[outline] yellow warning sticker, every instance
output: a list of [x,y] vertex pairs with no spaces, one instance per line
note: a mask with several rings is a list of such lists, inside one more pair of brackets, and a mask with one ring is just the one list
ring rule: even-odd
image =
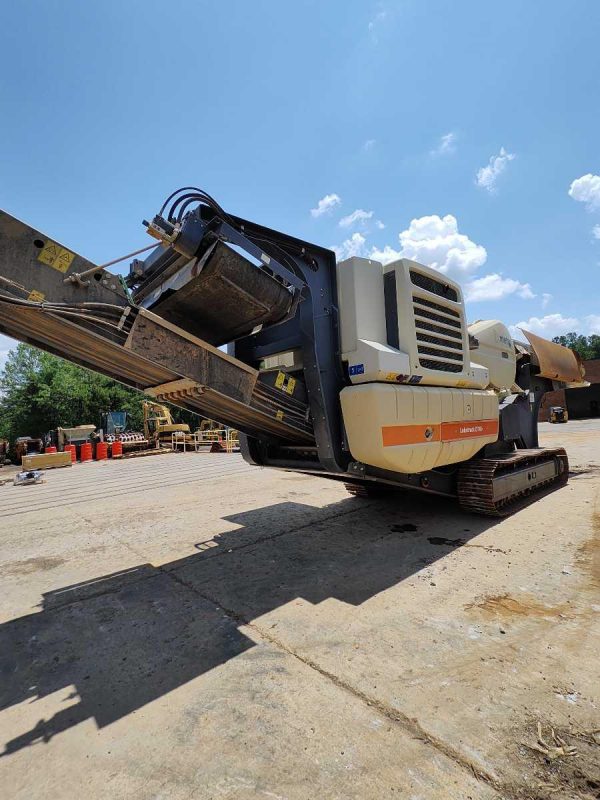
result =
[[385,380],[387,381],[391,381],[395,382],[397,377],[397,374],[395,373],[387,373],[386,376]]
[[37,302],[42,302],[45,298],[45,294],[36,290],[32,290],[29,294],[28,296],[28,300],[30,301]]
[[61,272],[65,273],[69,268],[76,254],[74,254],[49,239],[45,244],[38,257],[39,261]]
[[276,418],[281,421],[284,417],[284,414],[282,410],[278,410],[276,413]]
[[291,395],[292,395],[295,389],[296,384],[296,380],[292,377],[287,375],[283,372],[279,371],[276,377],[275,382],[275,387]]

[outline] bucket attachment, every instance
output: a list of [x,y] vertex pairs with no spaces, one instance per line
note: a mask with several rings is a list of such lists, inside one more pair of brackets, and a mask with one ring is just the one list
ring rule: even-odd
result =
[[539,376],[556,381],[574,384],[585,384],[584,379],[585,370],[573,350],[545,339],[525,330],[521,329],[531,346],[540,367]]

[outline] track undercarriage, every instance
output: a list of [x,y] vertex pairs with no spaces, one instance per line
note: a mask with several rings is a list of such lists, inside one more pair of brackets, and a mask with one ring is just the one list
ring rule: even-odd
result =
[[[567,483],[569,470],[568,458],[564,448],[538,448],[518,450],[492,458],[476,458],[460,466],[457,473],[456,492],[460,505],[465,511],[490,516],[503,517],[521,509],[545,494]],[[354,496],[364,498],[377,496],[393,488],[389,485],[358,483],[345,483],[346,490]]]
[[474,459],[460,468],[457,483],[458,497],[461,507],[465,510],[490,516],[506,516],[524,507],[542,495],[565,484],[568,479],[569,466],[566,452],[563,448],[539,449],[520,450],[495,458]]

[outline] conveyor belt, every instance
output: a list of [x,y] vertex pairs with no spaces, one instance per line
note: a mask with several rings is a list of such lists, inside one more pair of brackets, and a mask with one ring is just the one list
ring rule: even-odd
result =
[[[156,315],[129,303],[117,277],[103,270],[84,284],[68,280],[69,276],[95,267],[90,262],[4,212],[0,212],[0,332],[104,374],[125,384],[214,419],[250,435],[296,443],[313,443],[314,437],[307,405],[281,390],[262,383],[258,371]],[[121,310],[130,312],[121,317],[121,326],[98,324],[87,317],[67,310],[90,301],[111,307],[115,322],[120,318]],[[53,313],[47,304],[65,304],[62,314]]]
[[122,337],[122,343],[112,341],[82,326],[36,309],[14,306],[0,302],[0,329],[10,336],[29,343],[113,378],[161,399],[212,418],[251,435],[273,436],[287,441],[312,442],[312,429],[305,406],[283,392],[260,383],[258,371],[167,323],[149,312],[141,312],[144,316],[136,321],[130,334]]

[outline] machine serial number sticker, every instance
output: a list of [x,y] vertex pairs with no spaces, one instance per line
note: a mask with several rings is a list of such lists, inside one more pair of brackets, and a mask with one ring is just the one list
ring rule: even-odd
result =
[[45,298],[45,294],[36,290],[32,290],[29,294],[27,299],[30,301],[37,302],[42,302]]
[[48,240],[38,256],[39,261],[63,273],[68,270],[76,254],[74,254],[52,241]]
[[357,365],[353,365],[349,366],[349,370],[348,371],[350,376],[359,375],[364,374],[364,364],[355,364]]

